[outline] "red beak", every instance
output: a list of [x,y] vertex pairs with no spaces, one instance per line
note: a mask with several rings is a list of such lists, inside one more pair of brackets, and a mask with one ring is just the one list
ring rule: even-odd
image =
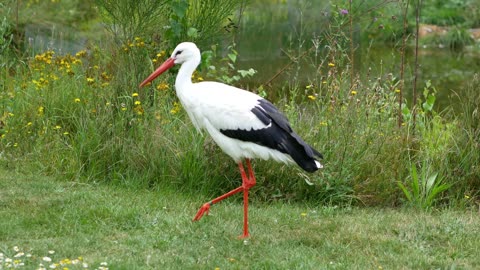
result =
[[148,83],[152,81],[157,77],[163,73],[167,70],[175,65],[174,61],[176,61],[172,58],[169,58],[161,65],[139,85],[139,87],[143,87],[144,86]]

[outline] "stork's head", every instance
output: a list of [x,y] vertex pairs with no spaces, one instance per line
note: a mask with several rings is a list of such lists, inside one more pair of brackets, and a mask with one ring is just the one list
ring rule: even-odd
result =
[[200,51],[194,43],[190,42],[183,42],[178,45],[174,50],[170,58],[168,59],[161,65],[139,85],[142,87],[148,83],[152,81],[157,77],[176,64],[183,64],[187,62],[192,62],[195,67],[199,64],[201,60],[201,56]]
[[182,64],[187,61],[192,60],[196,60],[200,61],[200,51],[194,43],[190,42],[184,42],[177,45],[177,46],[174,50],[170,58],[173,59],[175,64]]

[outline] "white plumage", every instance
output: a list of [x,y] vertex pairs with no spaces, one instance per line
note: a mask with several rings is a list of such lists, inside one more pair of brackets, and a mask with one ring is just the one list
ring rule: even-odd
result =
[[[194,43],[184,42],[176,47],[170,58],[166,61],[139,85],[142,87],[176,64],[181,64],[175,83],[176,94],[197,130],[206,130],[221,149],[238,164],[242,178],[242,186],[203,205],[193,220],[199,220],[204,213],[208,213],[210,206],[240,191],[244,191],[244,230],[243,237],[248,237],[248,220],[247,216],[248,204],[248,191],[256,182],[250,163],[250,159],[258,158],[265,159],[272,159],[280,162],[289,163],[295,162],[306,171],[313,172],[323,167],[316,158],[323,158],[321,154],[306,143],[292,130],[286,118],[268,101],[253,93],[231,86],[216,82],[208,82],[192,83],[191,78],[194,71],[201,61],[200,51]],[[248,175],[243,168],[243,160],[247,162]]]
[[251,142],[247,142],[225,136],[219,130],[257,130],[268,128],[271,124],[264,124],[250,110],[258,105],[259,96],[244,90],[216,82],[202,82],[193,84],[189,87],[176,87],[179,99],[194,124],[199,130],[203,129],[207,131],[222,150],[236,162],[239,162],[245,158],[249,158],[273,159],[280,162],[293,162],[291,157],[277,150],[265,147]]

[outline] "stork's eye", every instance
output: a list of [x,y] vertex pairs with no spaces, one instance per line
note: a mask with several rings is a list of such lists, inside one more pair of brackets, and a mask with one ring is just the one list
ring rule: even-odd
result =
[[182,52],[182,50],[180,50],[176,52],[175,55],[176,56],[180,55]]

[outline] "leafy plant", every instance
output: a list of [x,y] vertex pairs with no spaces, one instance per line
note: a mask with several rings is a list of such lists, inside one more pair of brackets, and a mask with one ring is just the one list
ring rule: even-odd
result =
[[455,50],[460,50],[469,45],[475,44],[475,40],[471,37],[471,35],[465,28],[459,27],[454,27],[448,31],[447,35],[446,35],[442,38],[442,42],[447,45],[450,49]]
[[5,60],[0,62],[0,68],[9,68],[10,65],[14,57],[11,57],[14,53],[12,48],[14,44],[13,40],[14,36],[12,23],[6,17],[11,13],[11,9],[7,6],[0,2],[0,10],[5,9],[6,15],[0,18],[0,54]]
[[248,70],[237,70],[235,66],[238,57],[238,53],[235,49],[235,43],[234,45],[229,46],[226,56],[221,58],[219,62],[221,64],[215,64],[211,61],[217,58],[217,46],[215,45],[211,46],[211,50],[209,50],[202,52],[202,62],[201,66],[202,70],[205,70],[207,77],[214,78],[228,84],[233,84],[231,83],[237,82],[244,78],[252,77],[257,71],[250,67]]
[[163,25],[166,20],[165,16],[162,15],[166,13],[167,5],[172,1],[168,0],[159,1],[153,0],[143,0],[139,1],[135,0],[125,0],[121,1],[107,0],[95,0],[97,5],[101,8],[101,12],[108,28],[114,35],[117,40],[124,42],[128,40],[132,40],[136,37],[152,34],[158,31],[159,25]]
[[438,176],[438,173],[431,173],[426,163],[424,161],[419,175],[416,166],[412,162],[410,169],[410,188],[398,181],[398,185],[409,202],[411,204],[416,207],[420,208],[425,209],[431,208],[438,198],[438,195],[447,190],[452,186],[450,184],[442,183],[442,178]]
[[171,48],[183,41],[193,41],[201,45],[205,45],[214,41],[225,34],[231,33],[229,31],[224,31],[226,23],[229,27],[233,23],[230,18],[232,14],[236,12],[239,7],[244,4],[245,0],[225,0],[221,1],[215,0],[172,0],[169,4],[170,13],[169,24],[165,33],[165,38],[169,41]]

